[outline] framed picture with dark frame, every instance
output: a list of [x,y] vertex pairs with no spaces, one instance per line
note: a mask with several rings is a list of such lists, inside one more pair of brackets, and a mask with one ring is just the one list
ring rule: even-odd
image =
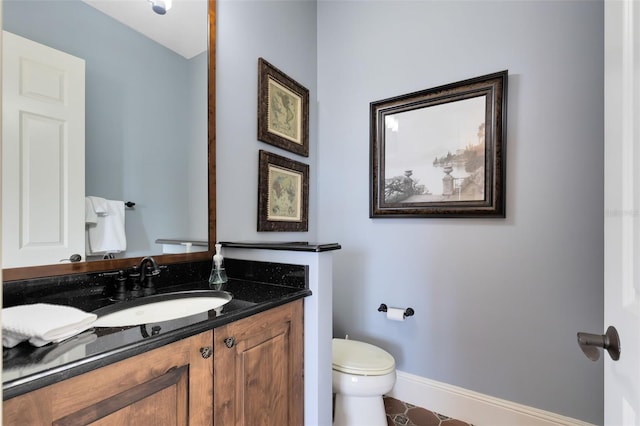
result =
[[258,218],[257,231],[308,231],[309,179],[309,166],[305,164],[266,151],[260,150],[259,155],[258,209]]
[[508,71],[491,74],[370,103],[370,218],[425,217],[505,217],[505,156]]
[[305,157],[309,156],[309,91],[304,87],[262,58],[259,59],[258,112],[258,139],[262,141]]

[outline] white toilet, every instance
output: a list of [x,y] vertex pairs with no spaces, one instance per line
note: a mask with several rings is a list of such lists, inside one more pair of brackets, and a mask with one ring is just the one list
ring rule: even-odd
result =
[[393,388],[396,380],[395,361],[392,355],[380,348],[370,344],[358,341],[334,338],[332,344],[332,387],[335,394],[334,418],[333,426],[387,426],[385,410],[382,396]]

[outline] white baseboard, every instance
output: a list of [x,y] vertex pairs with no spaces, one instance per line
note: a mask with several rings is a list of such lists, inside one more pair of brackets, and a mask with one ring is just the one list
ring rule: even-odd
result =
[[452,418],[471,423],[475,426],[516,426],[594,426],[589,423],[531,407],[493,397],[407,373],[397,370],[397,380],[393,389],[387,395],[400,400],[441,414]]

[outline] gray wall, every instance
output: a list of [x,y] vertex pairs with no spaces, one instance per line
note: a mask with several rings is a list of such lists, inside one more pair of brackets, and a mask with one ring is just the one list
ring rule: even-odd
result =
[[[86,65],[86,194],[113,199],[137,202],[135,210],[126,210],[127,256],[161,252],[161,246],[154,243],[157,238],[207,238],[207,96],[207,55],[203,54],[189,60],[165,48],[80,1],[33,1],[5,0],[2,5],[4,12],[3,29],[85,59]],[[201,24],[206,25],[205,15]]]
[[[576,343],[576,331],[603,329],[603,3],[599,1],[318,1],[318,91],[319,107],[318,194],[318,239],[341,242],[343,249],[337,254],[334,270],[334,333],[373,342],[394,354],[398,369],[416,375],[594,423],[603,423],[603,364],[587,361]],[[369,102],[499,71],[509,69],[506,219],[369,219]],[[416,316],[403,323],[390,322],[375,310],[381,302],[394,306],[415,308]]]
[[[316,165],[317,135],[317,104],[316,5],[315,1],[299,0],[268,1],[260,0],[235,1],[231,0],[218,0],[217,37],[217,132],[217,162],[216,167],[217,189],[217,236],[220,241],[260,240],[281,241],[314,241],[318,222],[316,211],[318,172]],[[310,91],[310,157],[303,157],[257,140],[257,109],[258,57],[264,58]],[[264,150],[310,165],[310,203],[309,232],[282,233],[274,232],[257,232],[258,150]]]
[[[334,313],[335,333],[374,342],[394,354],[401,371],[594,423],[603,423],[603,362],[593,363],[583,356],[576,343],[577,331],[602,331],[603,271],[603,6],[601,1],[512,2],[496,1],[319,1],[316,12],[313,2],[221,0],[218,5],[217,122],[218,235],[221,240],[315,240],[342,243],[343,250],[335,253]],[[509,69],[506,219],[369,219],[369,102],[497,71]],[[257,58],[263,56],[311,91],[311,154],[308,160],[256,141]],[[310,233],[277,234],[256,232],[257,150],[265,149],[311,164]],[[391,323],[375,310],[381,302],[394,306],[413,306],[417,315],[403,323]]]

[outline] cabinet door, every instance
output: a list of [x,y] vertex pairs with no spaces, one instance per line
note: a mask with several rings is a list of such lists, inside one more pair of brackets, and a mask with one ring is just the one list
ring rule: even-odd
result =
[[214,424],[219,426],[240,425],[252,426],[263,425],[289,425],[294,426],[303,424],[303,301],[298,301],[237,321],[216,329],[214,333]]
[[212,425],[212,358],[206,353],[207,359],[201,353],[201,348],[211,347],[212,332],[209,331],[90,372],[5,401],[3,405],[3,420],[5,425],[80,425],[84,424],[107,425]]

